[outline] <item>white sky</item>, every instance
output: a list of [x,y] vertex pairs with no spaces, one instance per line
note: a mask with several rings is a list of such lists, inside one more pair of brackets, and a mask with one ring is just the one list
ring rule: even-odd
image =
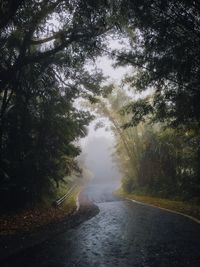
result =
[[[110,76],[109,77],[107,81],[108,83],[112,83],[112,82],[119,86],[124,76],[127,72],[130,72],[130,67],[119,67],[115,68],[112,66],[113,62],[113,61],[106,56],[102,56],[104,57],[99,57],[96,62],[96,66],[104,72],[102,73],[106,76]],[[87,143],[90,138],[97,137],[105,137],[109,139],[112,143],[114,140],[114,139],[113,135],[111,131],[107,131],[103,128],[101,128],[95,131],[94,128],[95,125],[98,120],[97,118],[97,121],[93,121],[88,128],[89,130],[87,137],[81,140],[81,146],[84,147]],[[105,125],[109,125],[109,121],[106,119],[102,120],[104,121]]]
[[121,67],[113,68],[112,63],[113,65],[113,61],[107,57],[106,56],[99,58],[98,58],[96,62],[98,68],[102,69],[103,72],[105,76],[109,76],[108,82],[113,82],[119,85],[120,84],[122,79],[126,73],[130,71],[130,68],[128,67]]
[[[101,56],[103,57],[98,57],[95,63],[96,63],[97,68],[102,70],[103,74],[107,77],[108,76],[107,84],[108,83],[113,83],[119,86],[120,86],[121,83],[123,78],[124,78],[125,74],[130,73],[132,68],[130,66],[124,67],[113,67],[114,61],[107,56]],[[93,136],[105,136],[110,139],[113,139],[113,136],[111,132],[105,131],[105,129],[101,128],[96,131],[93,129],[96,122],[92,122],[90,126],[89,127],[89,133],[87,138],[89,138]],[[126,39],[117,40],[109,39],[108,37],[108,48],[115,49],[123,49],[127,50],[128,46],[128,43]],[[105,124],[109,124],[108,120],[106,121],[105,119]]]
[[[95,171],[95,167],[92,168],[91,166],[99,165],[102,166],[102,171],[104,168],[104,173],[102,173],[102,176],[108,175],[111,179],[114,177],[119,180],[120,175],[116,166],[114,168],[112,161],[112,157],[114,142],[115,141],[112,131],[107,131],[104,127],[94,131],[94,127],[98,120],[98,119],[90,123],[88,129],[89,131],[87,136],[79,141],[82,149],[83,154],[87,155],[86,162],[85,162],[87,166],[97,179],[99,179],[99,171]],[[123,78],[126,73],[131,71],[131,67],[119,67],[115,68],[112,66],[114,62],[106,56],[98,57],[95,63],[98,69],[101,69],[104,75],[109,77],[106,83],[113,83],[119,86]],[[113,41],[109,43],[113,49],[118,48],[122,48],[122,45],[117,41]],[[94,146],[94,150],[92,156],[93,159],[91,164],[91,155],[88,155],[88,150],[91,151],[91,145]],[[106,127],[110,124],[107,118],[102,119]],[[100,147],[104,152],[104,158],[100,157]],[[108,141],[106,142],[101,141],[106,139]],[[101,139],[104,137],[105,139]]]

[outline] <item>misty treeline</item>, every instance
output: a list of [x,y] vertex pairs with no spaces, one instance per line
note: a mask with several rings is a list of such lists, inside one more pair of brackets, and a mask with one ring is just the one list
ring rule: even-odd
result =
[[[200,5],[198,1],[119,0],[115,1],[103,0],[40,0],[1,0],[0,5],[0,150],[0,200],[3,205],[14,206],[34,205],[39,202],[43,193],[49,191],[73,171],[80,171],[75,159],[81,150],[74,144],[77,139],[86,135],[86,127],[92,118],[89,113],[76,108],[76,99],[84,97],[94,101],[93,96],[104,93],[101,83],[103,79],[102,74],[96,70],[92,73],[88,71],[86,66],[99,55],[106,53],[115,59],[117,65],[125,66],[129,65],[133,66],[133,75],[126,79],[126,83],[137,92],[152,90],[151,97],[132,102],[125,102],[126,106],[122,108],[128,119],[117,127],[123,135],[133,132],[137,138],[130,138],[131,142],[140,143],[135,140],[149,140],[141,144],[142,157],[138,161],[137,172],[141,174],[140,181],[143,187],[148,182],[153,189],[164,180],[164,186],[170,192],[179,191],[196,196],[199,191],[199,164],[200,154],[199,131],[200,113],[199,96],[200,64],[199,41],[200,37],[199,22]],[[108,35],[111,40],[113,35],[127,38],[127,45],[131,48],[120,51],[108,51],[105,41]],[[135,186],[132,180],[136,175],[126,175],[126,184],[129,189]],[[134,158],[133,148],[121,138],[129,150],[127,157]],[[159,152],[163,155],[162,164],[158,164]],[[152,170],[157,170],[158,174],[154,177]],[[148,119],[154,126],[148,127]],[[139,127],[141,133],[135,134]],[[150,158],[147,153],[152,153]]]
[[[99,98],[97,102],[92,105],[93,110],[98,113],[100,117],[107,117],[111,124],[110,128],[114,134],[116,142],[113,157],[116,162],[122,175],[122,186],[125,191],[129,193],[145,194],[168,198],[176,198],[184,200],[199,201],[198,174],[199,168],[198,149],[199,135],[193,130],[184,131],[170,127],[162,122],[153,122],[150,116],[135,126],[127,126],[133,115],[126,111],[130,103],[130,92],[128,93],[123,89],[115,87],[112,92],[107,95],[106,98]],[[100,120],[96,125],[96,129],[107,126]],[[149,95],[149,101],[151,101],[153,96]]]
[[77,109],[76,100],[80,97],[88,97],[99,93],[99,84],[102,80],[102,74],[96,70],[88,72],[85,64],[93,60],[98,54],[102,45],[103,35],[109,28],[105,23],[112,14],[107,10],[106,5],[98,1],[93,5],[90,1],[32,0],[21,0],[12,1],[0,1],[1,8],[0,15],[0,117],[0,198],[1,206],[5,208],[13,207],[34,206],[41,201],[42,196],[48,193],[62,181],[65,176],[69,176],[73,172],[80,172],[76,159],[80,153],[80,148],[76,145],[76,141],[87,134],[86,127],[93,117],[87,112]]
[[[124,189],[129,192],[140,192],[169,197],[177,197],[188,200],[199,201],[200,191],[200,94],[199,86],[200,82],[200,53],[198,43],[200,39],[200,24],[199,20],[200,6],[199,1],[153,1],[124,1],[124,8],[122,12],[128,23],[124,25],[129,42],[130,48],[115,53],[116,59],[116,65],[121,66],[129,65],[133,67],[132,73],[124,79],[125,88],[130,89],[131,94],[126,95],[123,91],[114,92],[100,106],[103,113],[108,116],[113,125],[113,129],[117,137],[116,153],[124,174],[123,185]],[[141,96],[133,101],[134,97],[133,92]]]

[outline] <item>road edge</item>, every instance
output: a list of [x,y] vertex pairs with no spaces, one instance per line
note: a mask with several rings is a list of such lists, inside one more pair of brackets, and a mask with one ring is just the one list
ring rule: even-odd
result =
[[[78,226],[86,221],[91,219],[99,213],[99,207],[87,198],[83,193],[83,189],[80,189],[76,196],[76,206],[77,206],[75,210],[72,214],[61,221],[57,222],[51,223],[40,228],[35,232],[13,236],[4,236],[0,237],[0,262],[6,262],[10,257],[14,257],[19,254],[23,253],[28,249],[32,248],[45,242],[57,235],[61,234],[69,230]],[[14,246],[13,244],[14,241]]]
[[180,212],[165,208],[161,207],[151,204],[143,202],[142,202],[128,198],[125,198],[125,199],[141,205],[148,206],[155,208],[156,208],[172,213],[183,216],[193,221],[198,224],[200,224],[200,220],[198,220],[198,219],[194,217]]

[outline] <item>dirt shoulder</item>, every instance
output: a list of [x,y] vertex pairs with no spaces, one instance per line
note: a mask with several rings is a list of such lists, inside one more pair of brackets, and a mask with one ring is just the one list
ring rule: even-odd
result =
[[163,209],[177,213],[185,216],[188,217],[197,222],[200,223],[200,206],[186,202],[173,200],[149,196],[133,194],[129,194],[119,189],[113,194],[116,196],[127,199],[140,202]]
[[[6,226],[8,230],[5,231],[5,224],[4,226],[4,230],[1,230],[0,239],[0,260],[4,259],[23,250],[36,245],[45,241],[53,236],[66,231],[71,228],[73,228],[96,215],[99,211],[98,207],[93,203],[81,192],[78,196],[78,210],[77,208],[76,201],[70,207],[66,205],[57,209],[53,208],[44,212],[40,211],[37,215],[29,211],[25,216],[24,221],[22,215],[18,215],[18,218],[12,218],[13,222],[8,221]],[[18,222],[22,225],[17,226]],[[4,219],[1,218],[1,224]],[[11,227],[9,231],[9,226]],[[16,219],[17,221],[13,221]],[[33,224],[31,227],[31,223]]]

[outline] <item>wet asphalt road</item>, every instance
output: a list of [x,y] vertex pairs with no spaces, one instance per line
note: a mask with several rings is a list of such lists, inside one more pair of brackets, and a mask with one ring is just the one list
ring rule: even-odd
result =
[[109,185],[91,185],[87,190],[88,196],[96,202],[100,209],[100,213],[88,221],[77,227],[52,238],[41,244],[27,250],[2,264],[1,267],[9,266],[16,267],[38,267],[42,266],[57,267],[70,267],[74,266],[81,267],[112,267],[116,266],[123,267],[188,267],[200,267],[200,225],[182,216],[167,212],[151,207],[142,205],[128,201],[121,201],[114,199],[111,193],[112,189]]

